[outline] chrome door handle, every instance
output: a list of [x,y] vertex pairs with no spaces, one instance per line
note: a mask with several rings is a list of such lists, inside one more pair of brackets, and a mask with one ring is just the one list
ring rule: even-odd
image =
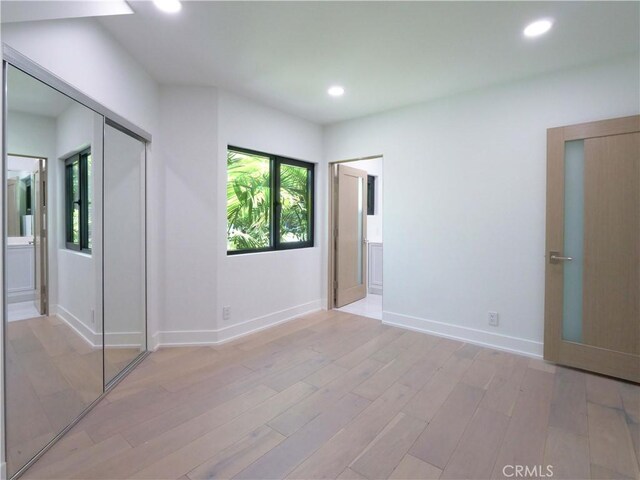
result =
[[555,251],[551,251],[553,252],[550,252],[550,263],[556,264],[559,263],[567,261],[572,261],[573,259],[572,257],[559,255],[561,254],[560,253]]

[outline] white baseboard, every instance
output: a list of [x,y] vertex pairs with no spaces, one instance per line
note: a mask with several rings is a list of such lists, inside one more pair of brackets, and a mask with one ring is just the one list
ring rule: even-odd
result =
[[28,290],[24,291],[20,289],[19,291],[9,292],[7,294],[7,303],[17,303],[35,300],[36,296],[36,290]]
[[543,343],[465,327],[420,318],[392,312],[383,311],[383,323],[398,327],[479,345],[535,358],[542,358],[543,348]]
[[108,332],[105,336],[105,346],[111,348],[140,348],[140,345],[144,345],[144,339],[141,333],[137,332]]
[[[88,326],[65,308],[60,305],[53,305],[50,313],[56,315],[62,320],[71,328],[93,348],[102,348],[103,339],[102,338],[102,333],[95,331]],[[105,346],[112,348],[139,348],[143,341],[141,333],[133,332],[110,332],[105,335]]]
[[66,323],[71,328],[93,348],[102,348],[102,335],[95,332],[86,325],[78,318],[61,305],[51,305],[50,310],[50,315],[55,315]]
[[152,335],[148,336],[148,350],[151,351],[156,351],[160,346],[160,333],[161,332],[157,331]]
[[370,285],[369,284],[368,291],[369,294],[382,295],[383,293],[382,287]]
[[321,299],[249,320],[244,322],[214,330],[165,331],[158,332],[151,337],[150,350],[154,350],[161,346],[214,345],[222,344],[243,336],[251,334],[294,319],[306,314],[312,313],[321,310]]

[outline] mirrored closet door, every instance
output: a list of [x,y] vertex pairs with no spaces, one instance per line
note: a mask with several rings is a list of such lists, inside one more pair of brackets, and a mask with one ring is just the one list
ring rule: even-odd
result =
[[104,269],[105,383],[109,383],[146,348],[145,327],[145,242],[145,179],[144,175],[145,153],[145,143],[131,134],[107,122],[104,129],[104,229],[104,245],[103,249]]
[[146,140],[97,111],[95,103],[89,107],[10,64],[5,62],[4,180],[5,185],[4,234],[5,261],[4,317],[6,458],[8,476],[17,476],[94,404],[146,352],[146,292],[145,183]]

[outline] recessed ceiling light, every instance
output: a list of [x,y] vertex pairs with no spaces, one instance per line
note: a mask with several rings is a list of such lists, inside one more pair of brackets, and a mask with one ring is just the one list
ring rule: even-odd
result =
[[342,96],[345,92],[344,88],[340,86],[333,86],[328,89],[328,93],[330,96],[337,97]]
[[523,33],[527,37],[536,37],[541,35],[549,31],[554,23],[548,19],[542,19],[531,23],[525,28]]
[[169,13],[176,13],[180,11],[182,7],[180,0],[153,0],[153,2],[157,8],[164,12]]

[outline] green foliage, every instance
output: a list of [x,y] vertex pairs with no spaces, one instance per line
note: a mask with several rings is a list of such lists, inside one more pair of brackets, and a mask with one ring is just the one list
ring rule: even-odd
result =
[[228,250],[236,250],[265,248],[270,245],[271,189],[269,175],[269,158],[229,151],[228,155],[227,212],[227,226]]
[[[229,251],[238,250],[266,248],[271,245],[271,194],[270,161],[268,157],[237,152],[229,150],[227,165],[228,180],[227,187],[227,247]],[[306,241],[308,237],[309,215],[309,204],[308,171],[304,168],[282,164],[280,174],[280,197],[281,207],[280,242],[291,242]]]
[[77,161],[72,164],[72,198],[74,202],[72,213],[72,242],[79,244],[80,242],[80,209],[79,204],[75,203],[80,200],[80,183],[79,162]]
[[281,213],[280,230],[280,242],[296,242],[308,240],[309,210],[310,201],[309,197],[308,178],[308,170],[305,168],[284,164],[282,164],[280,174],[281,187],[280,192]]

